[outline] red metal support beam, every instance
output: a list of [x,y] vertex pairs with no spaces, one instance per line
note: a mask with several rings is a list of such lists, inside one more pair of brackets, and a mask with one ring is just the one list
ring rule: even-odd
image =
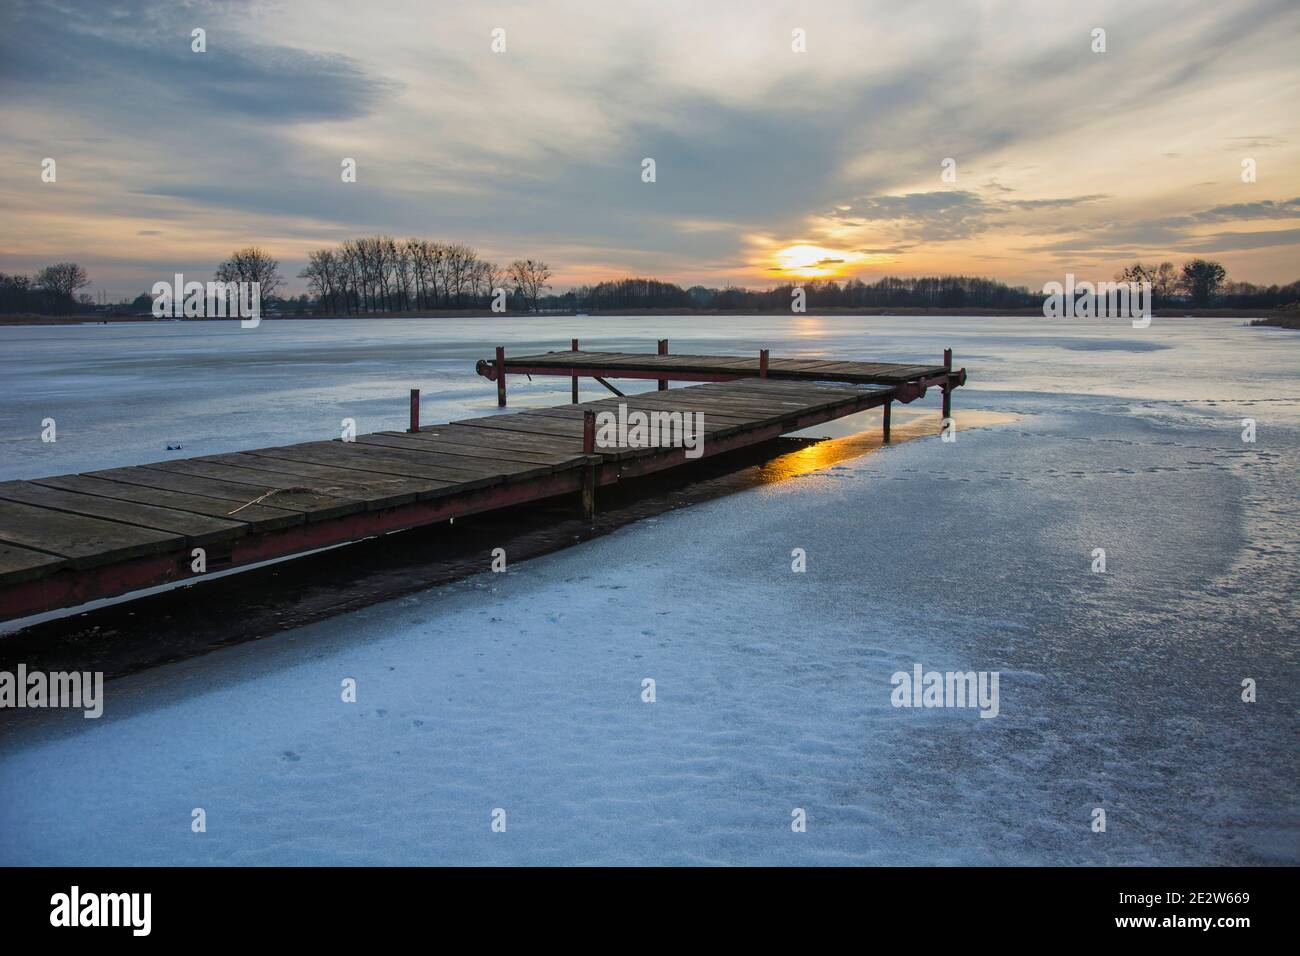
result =
[[420,389],[411,388],[410,391],[410,420],[408,429],[408,433],[417,433],[420,429]]
[[[579,404],[579,383],[578,376],[571,376],[572,404]],[[575,352],[579,351],[579,341],[576,337],[571,340],[571,350]]]
[[[658,340],[658,349],[657,354],[663,356],[668,355],[668,339]],[[667,390],[668,386],[668,380],[661,377],[658,381],[658,390],[661,391]]]
[[942,388],[942,418],[946,420],[951,417],[951,393],[954,386],[951,373],[952,367],[952,349],[944,349],[944,366],[947,372]]
[[927,379],[905,382],[901,383],[895,387],[895,398],[902,403],[907,404],[925,396],[929,385],[938,383],[942,379]]
[[883,423],[882,427],[883,435],[883,443],[888,445],[891,441],[891,417],[892,401],[886,401],[883,406]]
[[506,397],[505,364],[504,347],[497,346],[495,352],[495,363],[498,404],[499,407],[506,407],[507,401]]
[[595,412],[589,409],[584,411],[583,422],[583,450],[588,459],[582,471],[581,510],[582,516],[589,521],[594,521],[595,513],[595,497],[598,480],[598,472],[601,464],[599,456],[595,453],[595,435],[596,431]]
[[760,350],[759,365],[759,379],[766,379],[768,374],[769,350],[765,349]]

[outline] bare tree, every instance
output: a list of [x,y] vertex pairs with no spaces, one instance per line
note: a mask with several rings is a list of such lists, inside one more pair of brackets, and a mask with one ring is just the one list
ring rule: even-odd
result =
[[472,248],[462,243],[451,243],[443,246],[446,279],[449,305],[459,307],[462,303],[462,296],[470,288],[473,265],[476,260],[476,254]]
[[1195,259],[1183,265],[1179,286],[1191,299],[1194,305],[1203,306],[1208,304],[1226,278],[1226,270],[1220,263],[1202,259]]
[[273,297],[283,283],[279,270],[279,261],[260,248],[250,246],[236,251],[226,260],[218,265],[215,274],[218,280],[224,282],[256,282],[260,285],[259,293],[261,301],[266,301]]
[[535,311],[542,290],[551,288],[548,281],[552,274],[548,264],[537,260],[523,259],[514,261],[509,268],[508,273],[509,277],[524,294],[527,311]]
[[85,268],[73,262],[62,262],[41,269],[35,276],[35,285],[54,298],[74,303],[76,294],[80,290],[91,283]]
[[364,281],[363,254],[359,240],[347,240],[342,244],[340,252],[348,295],[348,311],[350,315],[354,305],[357,312],[364,311]]
[[1178,285],[1178,271],[1172,262],[1166,261],[1161,263],[1156,270],[1152,280],[1154,294],[1157,299],[1168,300],[1176,293]]
[[473,293],[476,299],[481,299],[489,305],[495,289],[504,281],[505,275],[504,271],[494,263],[480,259],[475,262],[472,274]]
[[414,275],[414,265],[411,250],[406,242],[398,242],[393,245],[395,285],[399,299],[399,308],[408,311],[411,307],[411,294]]
[[339,312],[339,299],[343,284],[344,272],[340,256],[330,249],[321,249],[308,252],[308,265],[299,273],[299,277],[307,279],[309,288],[318,297],[322,312]]

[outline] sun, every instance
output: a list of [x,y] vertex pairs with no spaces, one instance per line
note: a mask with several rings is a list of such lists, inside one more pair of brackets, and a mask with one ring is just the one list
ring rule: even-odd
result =
[[792,245],[778,251],[774,254],[775,266],[773,270],[792,277],[803,278],[827,278],[840,275],[845,267],[856,259],[861,258],[860,254],[839,251],[812,244],[801,243]]

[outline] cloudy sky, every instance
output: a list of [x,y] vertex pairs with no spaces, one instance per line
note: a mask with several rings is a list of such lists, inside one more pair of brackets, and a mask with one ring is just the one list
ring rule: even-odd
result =
[[[957,273],[987,275],[1036,287],[1067,272],[1102,279],[1133,259],[1219,258],[1235,279],[1279,283],[1300,278],[1300,5],[1293,0],[1062,2],[773,2],[542,0],[527,3],[358,0],[259,3],[0,2],[0,271],[25,272],[68,258],[87,265],[96,291],[131,296],[178,270],[202,279],[233,247],[255,243],[270,249],[294,276],[310,250],[369,232],[468,242],[498,262],[533,255],[553,265],[556,287],[635,273],[690,283],[764,285],[793,278]],[[341,181],[343,158],[356,159],[357,182]],[[193,29],[205,29],[207,53],[191,52]],[[57,182],[41,181],[44,158],[56,159]],[[654,158],[656,182],[641,181],[644,158]],[[491,50],[495,28],[505,30],[505,53]],[[1094,52],[1094,29],[1105,29],[1105,52]],[[1242,182],[1244,160],[1254,160],[1255,182]],[[793,30],[804,30],[806,52],[794,51]],[[944,159],[955,160],[955,181],[944,181]]]

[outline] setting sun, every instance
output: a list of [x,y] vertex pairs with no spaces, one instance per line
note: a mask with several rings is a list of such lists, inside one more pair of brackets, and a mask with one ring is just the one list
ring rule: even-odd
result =
[[771,271],[788,276],[800,278],[831,278],[842,274],[846,267],[867,258],[860,253],[834,250],[811,244],[794,244],[774,253],[775,265]]

